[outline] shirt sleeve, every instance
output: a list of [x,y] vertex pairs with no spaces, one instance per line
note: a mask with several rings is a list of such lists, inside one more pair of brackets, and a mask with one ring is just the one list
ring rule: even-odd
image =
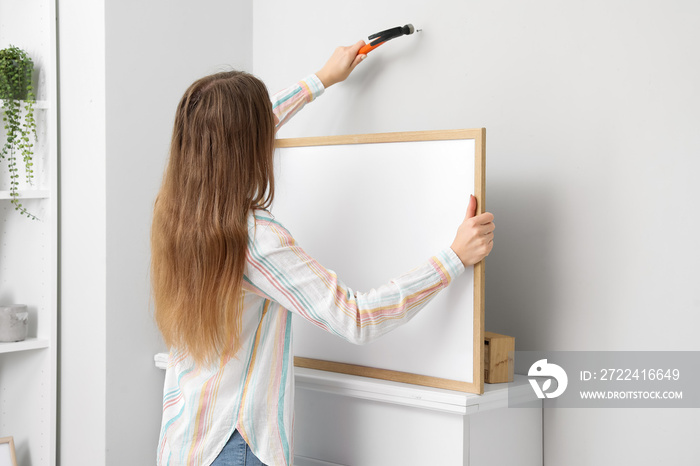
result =
[[462,262],[450,248],[446,248],[416,268],[368,292],[355,292],[344,284],[332,270],[326,269],[299,247],[289,232],[267,212],[257,211],[255,215],[255,224],[249,235],[245,288],[278,303],[286,309],[299,315],[313,324],[356,344],[364,344],[407,322],[455,278],[465,270]]
[[311,74],[295,84],[273,95],[271,99],[275,118],[275,125],[277,130],[306,105],[322,94],[325,89],[321,81],[315,74]]

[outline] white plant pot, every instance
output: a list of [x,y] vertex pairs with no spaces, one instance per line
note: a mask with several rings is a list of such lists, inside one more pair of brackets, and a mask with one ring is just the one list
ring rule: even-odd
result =
[[27,336],[28,322],[28,315],[27,306],[22,304],[0,305],[0,342],[15,342],[25,340]]

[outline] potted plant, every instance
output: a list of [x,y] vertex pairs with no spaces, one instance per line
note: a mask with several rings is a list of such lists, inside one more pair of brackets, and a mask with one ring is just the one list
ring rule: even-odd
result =
[[[0,151],[0,162],[7,159],[10,181],[10,192],[11,202],[20,213],[32,219],[38,218],[26,210],[19,201],[19,173],[17,158],[21,155],[24,163],[27,182],[32,185],[33,175],[33,143],[36,139],[36,121],[34,117],[34,107],[35,97],[32,84],[33,62],[26,52],[17,47],[11,46],[0,51],[0,99],[2,103],[3,121],[6,134],[4,143]],[[22,122],[21,114],[22,102],[24,102],[24,117]]]

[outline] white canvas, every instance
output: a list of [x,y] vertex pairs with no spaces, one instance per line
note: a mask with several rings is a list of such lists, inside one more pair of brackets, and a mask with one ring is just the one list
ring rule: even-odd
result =
[[[325,267],[336,272],[339,278],[355,291],[368,291],[413,268],[450,245],[465,214],[470,194],[474,193],[475,140],[458,140],[409,142],[282,148],[276,152],[276,198],[271,212],[289,230],[301,247]],[[354,364],[468,382],[473,382],[473,319],[474,315],[473,266],[425,307],[411,322],[367,345],[357,346],[324,332],[295,315],[294,323],[294,350],[296,356]]]
[[0,466],[15,466],[15,464],[12,460],[12,456],[11,445],[8,443],[0,443]]

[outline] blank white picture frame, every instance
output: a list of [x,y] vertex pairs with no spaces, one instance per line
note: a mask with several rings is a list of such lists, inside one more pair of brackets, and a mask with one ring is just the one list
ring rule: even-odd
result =
[[[412,269],[451,244],[457,229],[465,215],[470,193],[477,197],[478,213],[483,212],[485,192],[485,129],[474,129],[373,134],[278,140],[275,158],[275,201],[270,212],[291,232],[300,247],[323,266],[336,272],[339,279],[355,291],[369,291]],[[467,269],[408,323],[373,342],[360,346],[349,343],[314,326],[298,316],[293,317],[295,366],[325,370],[474,393],[483,393],[484,277],[483,262]]]

